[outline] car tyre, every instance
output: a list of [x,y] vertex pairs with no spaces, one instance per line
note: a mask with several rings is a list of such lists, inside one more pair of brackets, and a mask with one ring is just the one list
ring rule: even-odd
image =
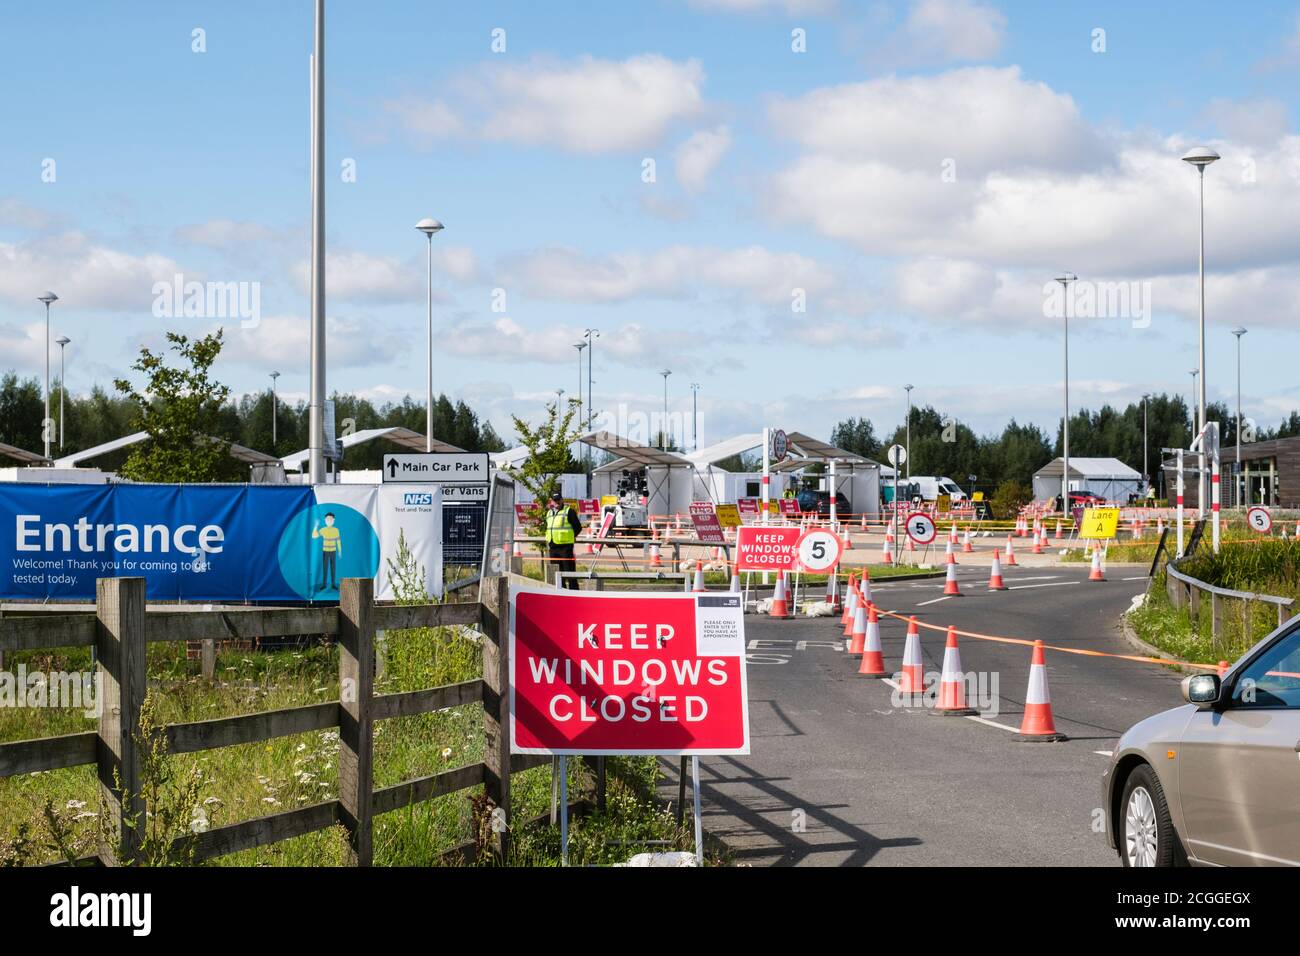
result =
[[1118,812],[1118,851],[1124,868],[1178,866],[1185,860],[1177,833],[1174,828],[1163,789],[1155,773],[1149,765],[1144,764],[1134,769],[1126,780]]

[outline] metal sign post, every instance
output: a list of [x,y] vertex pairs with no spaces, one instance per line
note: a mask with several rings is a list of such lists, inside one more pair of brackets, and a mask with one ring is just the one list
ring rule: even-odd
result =
[[697,865],[703,865],[702,819],[701,808],[701,789],[699,757],[693,755],[691,759],[691,769],[692,777],[695,854]]

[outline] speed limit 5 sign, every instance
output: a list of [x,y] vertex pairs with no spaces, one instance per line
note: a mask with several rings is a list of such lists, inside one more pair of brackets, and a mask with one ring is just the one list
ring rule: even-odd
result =
[[930,544],[936,538],[937,530],[934,520],[927,514],[920,512],[914,512],[907,516],[905,524],[906,533],[915,542],[920,545]]
[[1254,506],[1247,511],[1247,522],[1252,529],[1265,535],[1271,532],[1273,523],[1270,511],[1266,507]]
[[812,573],[827,571],[839,564],[842,555],[843,543],[838,536],[827,530],[816,529],[805,532],[799,539],[797,546],[797,564],[804,570]]

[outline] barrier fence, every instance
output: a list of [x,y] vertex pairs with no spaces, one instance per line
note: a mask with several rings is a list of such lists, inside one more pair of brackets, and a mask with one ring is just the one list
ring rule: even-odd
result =
[[[339,730],[339,798],[217,827],[192,837],[194,862],[293,838],[340,824],[347,833],[351,864],[365,866],[372,864],[374,817],[417,803],[481,785],[506,826],[494,829],[493,852],[503,856],[509,844],[510,774],[550,762],[544,757],[510,755],[508,725],[508,579],[486,581],[481,601],[452,604],[376,605],[371,579],[344,579],[338,607],[263,610],[254,608],[201,612],[146,611],[144,578],[100,578],[94,613],[0,618],[0,652],[89,646],[95,650],[102,703],[97,731],[0,744],[0,778],[90,764],[95,765],[105,814],[105,836],[94,859],[105,866],[133,862],[140,845],[139,821],[143,820],[139,719],[146,690],[145,651],[148,643],[257,637],[332,636],[339,643],[339,701],[167,726],[161,731],[172,754],[186,754],[334,728]],[[433,712],[468,704],[483,708],[484,760],[378,789],[373,784],[374,725],[378,721]],[[375,695],[375,631],[464,625],[482,631],[482,679],[406,692]]]

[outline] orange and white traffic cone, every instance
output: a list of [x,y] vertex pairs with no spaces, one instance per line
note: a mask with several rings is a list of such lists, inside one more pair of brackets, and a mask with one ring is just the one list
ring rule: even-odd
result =
[[948,629],[937,702],[935,712],[943,715],[958,716],[976,715],[977,711],[967,705],[964,677],[955,627],[950,625]]
[[1041,545],[1044,552],[1048,551],[1050,547],[1048,540],[1048,536],[1045,525],[1040,529]]
[[1042,540],[1038,535],[1036,529],[1033,538],[1033,545],[1031,549],[1031,553],[1036,554],[1043,554],[1043,549]]
[[833,568],[828,576],[827,583],[826,601],[832,611],[838,610],[842,610],[842,604],[840,591],[838,583],[838,570]]
[[956,563],[955,554],[953,547],[953,542],[949,541],[946,545],[945,556],[945,563],[951,565]]
[[956,568],[955,564],[948,564],[943,594],[946,596],[963,596],[958,587],[958,583],[956,577]]
[[892,550],[890,546],[890,541],[888,535],[882,544],[882,555],[881,560],[884,565],[892,565],[893,563]]
[[784,575],[784,571],[777,571],[775,586],[769,617],[773,619],[787,619],[791,617],[789,609]]
[[1101,549],[1098,547],[1093,549],[1091,567],[1088,581],[1105,581],[1101,561]]
[[1226,676],[1230,668],[1229,662],[1225,660],[1218,661],[1217,673],[1220,678],[1222,678]]
[[648,544],[649,552],[649,559],[648,566],[652,568],[659,568],[663,567],[663,563],[659,545],[655,543]]
[[863,574],[859,584],[859,598],[864,603],[869,604],[873,601],[869,576],[869,572],[864,568]]
[[853,630],[854,616],[859,608],[863,606],[863,601],[860,593],[856,587],[850,594],[849,602],[845,606],[845,620],[842,631],[842,636],[851,638]]
[[1009,535],[1007,539],[1006,552],[1006,565],[1009,567],[1017,566],[1014,551],[1013,537]]
[[969,527],[965,530],[962,552],[964,553],[974,553],[971,531]]
[[1156,531],[1157,535],[1162,535],[1165,531],[1165,526],[1164,521],[1162,516],[1157,519],[1157,527]]
[[704,580],[704,576],[702,564],[697,564],[694,577],[693,592],[698,593],[707,591]]
[[860,606],[855,610],[849,652],[853,655],[862,654],[864,649],[866,633],[866,621],[867,617],[864,607]]
[[1063,741],[1069,738],[1056,731],[1050,699],[1043,641],[1037,639],[1034,644],[1023,718],[1018,737],[1023,741],[1048,742]]
[[516,540],[513,542],[512,557],[517,558],[522,558],[523,556],[520,541]]
[[955,522],[952,522],[950,529],[949,542],[953,544],[958,543],[958,530]]
[[912,616],[909,621],[905,642],[901,672],[898,688],[899,693],[918,695],[924,693],[924,676],[919,631],[916,618]]
[[738,573],[738,566],[733,563],[729,589],[730,592],[739,594],[742,590]]
[[1055,539],[1060,540],[1063,538],[1062,522],[1059,518],[1056,522]]
[[993,553],[992,561],[990,569],[990,577],[988,586],[988,590],[993,591],[1007,590],[1006,586],[1003,582],[999,557],[999,552],[996,548]]
[[881,677],[888,676],[884,666],[878,615],[874,604],[868,603],[866,629],[861,665],[858,672],[862,676]]

